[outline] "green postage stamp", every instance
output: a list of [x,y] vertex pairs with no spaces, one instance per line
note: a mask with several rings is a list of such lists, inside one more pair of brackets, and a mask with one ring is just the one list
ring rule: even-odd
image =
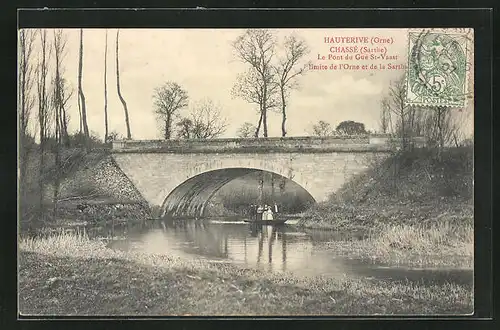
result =
[[430,30],[410,31],[408,37],[408,67],[406,83],[406,104],[411,105],[460,107],[465,107],[471,87],[469,82],[472,48],[472,29],[457,29],[437,30]]

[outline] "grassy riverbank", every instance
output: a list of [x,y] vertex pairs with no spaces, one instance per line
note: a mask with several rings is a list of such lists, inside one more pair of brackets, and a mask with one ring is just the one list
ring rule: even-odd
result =
[[473,264],[474,217],[473,194],[473,149],[468,147],[446,149],[439,155],[432,150],[420,149],[396,154],[381,162],[374,162],[369,170],[357,176],[336,193],[331,195],[328,201],[317,205],[303,215],[298,226],[313,229],[331,229],[341,231],[362,231],[370,233],[368,239],[361,241],[328,243],[336,252],[350,255],[354,254],[360,257],[378,262],[423,267],[458,267],[471,268]]
[[126,252],[111,250],[101,241],[91,240],[84,236],[64,234],[45,238],[21,239],[20,243],[19,276],[20,310],[22,314],[81,315],[327,315],[348,314],[352,315],[395,314],[463,314],[472,312],[472,287],[449,283],[442,285],[425,285],[412,282],[391,282],[372,279],[338,278],[303,278],[284,273],[275,273],[239,268],[233,265],[199,260],[189,260],[144,251]]
[[386,225],[371,231],[364,240],[345,240],[331,241],[324,243],[325,247],[337,255],[370,261],[374,263],[396,266],[423,268],[451,268],[472,269],[474,265],[474,237],[472,225],[457,226],[445,223],[428,227],[405,225]]

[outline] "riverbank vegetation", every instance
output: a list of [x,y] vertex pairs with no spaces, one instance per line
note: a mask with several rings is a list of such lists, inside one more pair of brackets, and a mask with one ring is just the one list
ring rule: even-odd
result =
[[299,223],[299,227],[329,229],[344,231],[363,231],[369,233],[365,240],[352,242],[348,244],[332,242],[331,247],[337,252],[343,251],[352,255],[355,250],[360,257],[386,263],[407,264],[418,266],[444,266],[473,267],[474,242],[473,199],[473,151],[471,147],[444,149],[439,155],[430,149],[416,149],[396,154],[380,163],[374,163],[370,169],[349,182],[326,202],[316,205],[305,213]]
[[335,240],[324,243],[325,247],[337,255],[364,260],[378,264],[415,268],[472,269],[474,265],[474,230],[472,225],[458,226],[445,223],[432,225],[428,227],[407,225],[385,225],[371,231],[361,240]]
[[380,225],[402,224],[428,226],[434,223],[448,222],[452,225],[473,225],[473,151],[471,147],[464,147],[444,150],[439,156],[431,149],[416,149],[395,154],[381,162],[375,162],[370,168],[347,183],[337,192],[331,195],[328,201],[316,205],[303,216],[302,226],[306,227],[310,226],[339,229],[374,229]]
[[286,273],[276,273],[240,268],[231,264],[217,263],[199,259],[190,260],[150,251],[127,252],[109,249],[103,241],[93,240],[84,235],[60,234],[43,238],[24,238],[20,240],[19,278],[20,310],[23,315],[163,315],[334,315],[413,314],[466,314],[472,312],[472,291],[470,286],[450,283],[443,285],[433,285],[407,281],[387,281],[364,278],[299,277]]

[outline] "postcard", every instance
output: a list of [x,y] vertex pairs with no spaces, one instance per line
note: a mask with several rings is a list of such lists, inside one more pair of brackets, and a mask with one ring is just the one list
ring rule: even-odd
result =
[[474,30],[465,28],[423,28],[373,29],[308,28],[284,29],[158,29],[20,29],[18,35],[19,201],[19,312],[21,316],[262,316],[471,315],[474,311],[474,175]]

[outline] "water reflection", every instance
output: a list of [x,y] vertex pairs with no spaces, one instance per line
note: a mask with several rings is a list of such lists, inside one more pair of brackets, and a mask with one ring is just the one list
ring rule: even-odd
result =
[[[437,271],[422,271],[397,268],[385,268],[354,260],[350,260],[335,256],[334,252],[324,250],[314,243],[318,241],[337,240],[339,234],[334,232],[306,233],[299,231],[291,226],[270,226],[230,223],[212,223],[200,221],[193,221],[176,224],[163,222],[140,230],[131,229],[125,234],[127,243],[135,242],[136,246],[149,252],[171,254],[181,254],[188,257],[204,258],[240,264],[250,267],[270,271],[290,271],[296,274],[306,276],[325,275],[331,277],[353,276],[358,277],[371,277],[390,280],[423,281],[428,280],[432,283],[450,281],[472,285],[473,277],[471,270]],[[355,235],[352,239],[362,239]]]

